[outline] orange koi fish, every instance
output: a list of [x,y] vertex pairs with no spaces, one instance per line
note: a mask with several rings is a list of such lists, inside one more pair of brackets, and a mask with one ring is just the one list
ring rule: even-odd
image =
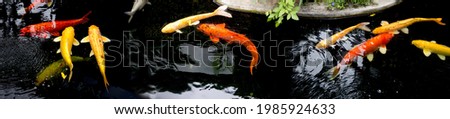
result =
[[245,46],[248,51],[252,54],[252,59],[250,65],[250,72],[253,76],[253,68],[256,68],[259,58],[259,54],[256,47],[245,35],[234,32],[229,30],[225,28],[225,24],[224,23],[220,24],[201,24],[196,28],[200,31],[209,36],[210,36],[211,41],[214,43],[218,43],[220,38],[224,40],[228,43],[236,43]]
[[394,36],[394,33],[390,32],[386,33],[380,34],[356,46],[349,51],[344,57],[339,64],[328,71],[328,73],[332,73],[332,75],[331,79],[335,78],[339,72],[341,67],[345,65],[351,64],[356,57],[360,56],[365,57],[370,61],[372,61],[374,56],[373,55],[373,51],[374,53],[377,49],[378,50],[383,54],[385,54],[387,50],[386,46]]
[[49,34],[53,36],[60,36],[60,31],[69,26],[74,26],[80,24],[85,23],[89,20],[87,17],[90,13],[91,15],[91,11],[89,11],[89,12],[82,17],[82,18],[71,20],[54,21],[50,22],[46,22],[30,25],[25,27],[20,30],[21,34],[20,35],[22,36],[29,35],[33,37],[47,38],[51,37],[46,34]]
[[[73,27],[70,26],[66,28],[63,30],[62,35],[54,39],[54,42],[60,42],[60,49],[57,50],[57,53],[61,53],[62,56],[67,66],[69,66],[70,71],[68,79],[70,81],[72,77],[72,71],[74,66],[73,65],[71,57],[72,51],[72,45],[77,46],[79,45],[79,43],[75,38],[75,32]],[[64,79],[66,78],[65,74],[61,73],[61,74]]]
[[90,53],[90,57],[91,56],[95,55],[96,60],[99,67],[100,73],[102,74],[104,82],[105,87],[107,87],[109,84],[106,77],[105,70],[105,54],[103,42],[110,42],[110,40],[106,37],[102,36],[100,31],[98,27],[94,25],[91,25],[89,28],[88,32],[88,36],[84,37],[80,42],[82,43],[86,43],[89,42],[92,50]]
[[382,21],[381,24],[381,26],[376,28],[371,32],[374,34],[379,34],[389,32],[393,32],[396,34],[398,34],[398,30],[400,30],[404,33],[407,34],[409,33],[409,29],[406,27],[418,22],[434,21],[440,25],[445,25],[445,23],[441,22],[442,18],[410,18],[408,19],[407,19],[395,22],[390,24],[386,21]]
[[316,48],[323,49],[328,47],[334,44],[340,39],[350,32],[357,28],[361,29],[365,31],[372,31],[366,26],[370,24],[370,22],[363,22],[358,24],[345,29],[340,32],[335,34],[328,38],[320,41],[316,46]]

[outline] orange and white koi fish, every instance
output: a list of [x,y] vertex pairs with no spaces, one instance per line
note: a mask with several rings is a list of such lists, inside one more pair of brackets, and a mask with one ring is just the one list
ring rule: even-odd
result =
[[135,0],[132,8],[131,11],[127,12],[124,13],[130,16],[130,17],[128,21],[128,23],[130,23],[135,13],[139,10],[143,9],[143,7],[147,4],[151,5],[150,1],[149,3],[148,0]]
[[105,72],[105,54],[103,42],[110,42],[110,40],[106,37],[102,36],[100,31],[98,27],[94,25],[91,25],[89,28],[88,32],[88,36],[84,37],[81,41],[81,43],[85,43],[89,42],[92,50],[90,53],[90,57],[91,56],[95,55],[96,60],[99,67],[100,73],[102,74],[104,82],[105,87],[107,87],[109,85]]
[[351,64],[356,57],[360,56],[365,57],[370,61],[372,61],[374,56],[373,55],[373,51],[374,53],[377,49],[378,50],[383,54],[385,54],[387,50],[386,46],[390,41],[393,38],[394,34],[393,32],[390,32],[386,33],[380,34],[356,46],[349,51],[344,57],[339,64],[328,71],[327,73],[331,73],[331,79],[335,78],[339,72],[341,67],[345,65]]
[[[77,46],[79,45],[79,42],[75,39],[75,35],[74,28],[71,26],[68,27],[64,29],[62,33],[62,36],[57,37],[52,41],[56,42],[60,42],[60,49],[58,49],[57,53],[61,53],[62,56],[67,66],[69,67],[70,71],[68,79],[70,81],[72,77],[73,69],[74,66],[73,65],[71,57],[72,51],[71,52],[72,46],[72,45]],[[64,79],[66,78],[66,77],[62,72],[61,74]]]
[[370,32],[371,30],[366,26],[370,24],[370,22],[363,22],[358,24],[347,28],[338,33],[337,33],[326,39],[321,40],[316,46],[316,48],[323,49],[328,47],[334,44],[340,39],[350,32],[358,28],[363,30],[366,31]]
[[192,26],[197,25],[200,23],[200,19],[201,20],[212,17],[218,15],[230,18],[232,18],[232,15],[224,10],[228,9],[227,8],[227,6],[221,6],[214,11],[215,12],[201,14],[187,17],[176,21],[168,24],[162,28],[161,32],[164,33],[172,33],[176,32],[178,33],[182,33],[182,31],[180,29],[184,28],[188,26]]
[[404,33],[407,34],[409,33],[409,29],[406,27],[418,22],[422,22],[433,21],[439,24],[440,25],[445,25],[445,23],[441,22],[442,20],[442,18],[410,18],[408,19],[407,19],[395,22],[390,24],[386,21],[382,21],[381,24],[381,26],[376,28],[371,32],[374,34],[379,34],[389,32],[393,32],[396,34],[398,34],[398,30],[400,30]]
[[[85,23],[89,20],[87,17],[90,13],[91,15],[91,11],[89,11],[89,12],[82,17],[82,18],[71,20],[64,20],[60,21],[46,22],[30,25],[25,27],[20,30],[21,34],[20,33],[21,36],[30,35],[34,37],[46,38],[50,37],[49,36],[45,34],[49,33],[53,36],[60,36],[60,34],[59,32],[65,28],[70,26],[74,26],[80,24]],[[44,34],[46,35],[41,35]]]
[[225,24],[221,24],[217,24],[219,25],[213,24],[201,24],[196,28],[199,30],[210,37],[211,41],[214,43],[218,43],[220,38],[224,40],[228,43],[236,43],[245,46],[248,51],[252,54],[252,59],[250,65],[250,72],[253,76],[253,68],[256,68],[259,58],[259,54],[256,47],[245,35],[234,32],[229,30],[225,28]]
[[412,43],[414,45],[418,48],[422,49],[425,56],[428,57],[433,53],[437,54],[437,55],[441,60],[445,60],[446,58],[446,56],[450,56],[450,47],[448,47],[444,45],[438,44],[434,41],[417,40],[413,40]]

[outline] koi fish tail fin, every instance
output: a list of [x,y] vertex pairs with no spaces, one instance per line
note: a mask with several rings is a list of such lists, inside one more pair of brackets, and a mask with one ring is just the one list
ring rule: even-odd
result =
[[104,85],[107,90],[109,89],[107,88],[109,85],[109,84],[107,80],[106,75],[103,71],[102,74],[102,76],[104,81]]
[[250,65],[250,71],[252,76],[253,74],[253,68],[257,69],[256,68],[259,60],[259,54],[257,52],[253,51],[252,52],[252,59]]
[[83,23],[83,24],[89,21],[89,20],[88,16],[93,12],[91,11],[90,11],[84,15],[81,19],[81,23]]
[[214,11],[214,14],[217,15],[224,16],[225,17],[232,18],[232,15],[229,13],[225,11],[228,7],[226,5],[222,5],[224,6],[221,6]]
[[130,23],[134,15],[134,12],[128,11],[130,12],[126,12],[124,13],[130,16],[130,17],[128,21],[128,23]]
[[442,18],[438,18],[434,19],[435,22],[441,25],[446,25],[446,24],[442,22]]
[[363,23],[359,23],[358,28],[365,31],[370,32],[371,32],[371,30],[367,25],[371,24],[369,23],[371,22],[361,22]]
[[69,65],[69,69],[70,67],[69,71],[70,70],[68,78],[69,83],[70,82],[72,77],[73,71],[73,65]]
[[326,74],[331,76],[330,79],[331,80],[335,79],[337,76],[340,70],[341,66],[339,63],[338,65],[332,68],[326,72]]

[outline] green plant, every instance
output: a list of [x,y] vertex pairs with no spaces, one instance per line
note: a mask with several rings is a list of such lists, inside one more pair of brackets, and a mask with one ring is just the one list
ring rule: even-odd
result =
[[292,19],[298,21],[299,19],[298,15],[297,17],[297,13],[300,9],[301,4],[302,6],[303,0],[299,0],[299,2],[298,6],[295,6],[295,1],[297,0],[281,0],[278,2],[278,6],[273,9],[273,10],[266,12],[266,16],[268,17],[267,22],[269,22],[273,20],[277,20],[275,22],[275,27],[278,27],[286,17],[286,20],[288,20]]

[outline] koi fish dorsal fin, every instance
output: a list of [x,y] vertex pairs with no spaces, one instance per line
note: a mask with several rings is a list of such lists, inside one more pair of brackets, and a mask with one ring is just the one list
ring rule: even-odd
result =
[[437,42],[433,40],[434,41],[430,41],[430,42],[435,43]]
[[225,28],[226,24],[224,23],[220,23],[222,24],[218,24],[217,27],[221,28]]
[[383,26],[390,24],[389,23],[389,22],[382,20],[384,21],[381,21],[380,25]]

